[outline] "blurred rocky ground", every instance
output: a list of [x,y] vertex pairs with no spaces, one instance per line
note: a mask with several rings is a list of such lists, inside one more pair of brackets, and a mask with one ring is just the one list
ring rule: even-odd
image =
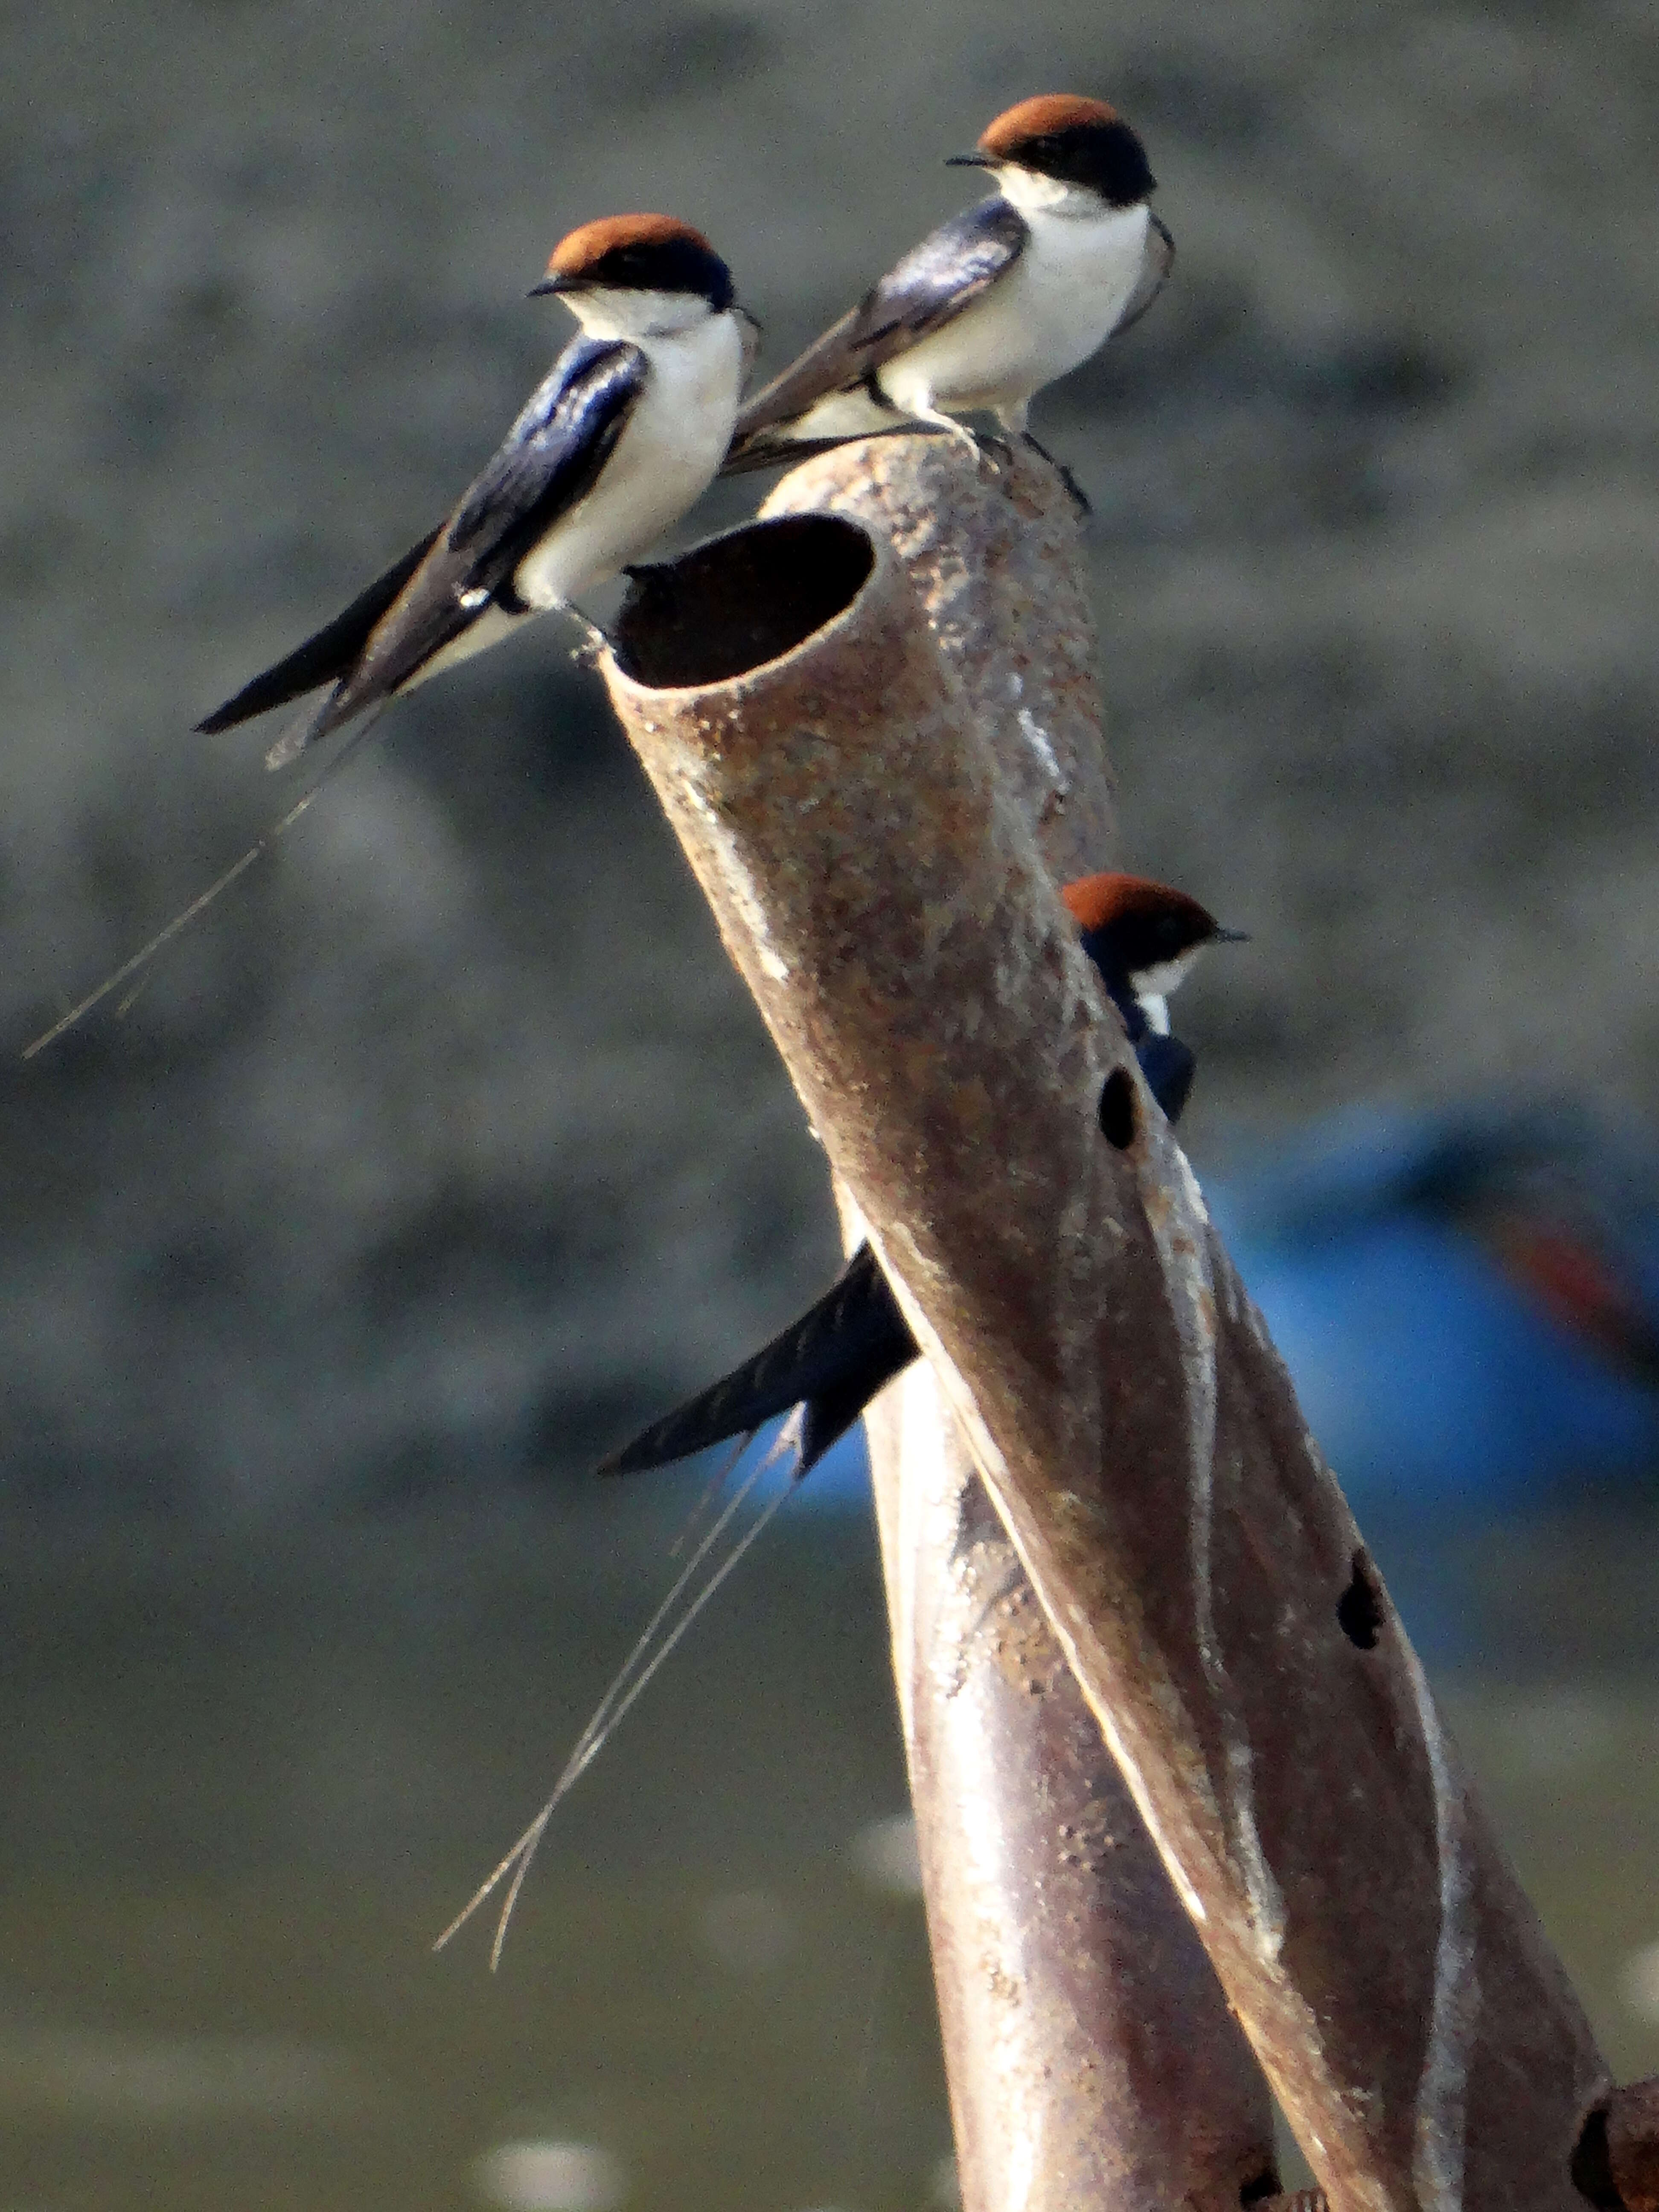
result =
[[[15,1048],[189,899],[283,801],[255,733],[210,743],[189,726],[428,528],[491,447],[568,327],[524,291],[566,228],[618,208],[665,208],[701,223],[731,259],[775,368],[962,193],[940,161],[1015,97],[1064,87],[1112,96],[1144,131],[1181,252],[1172,288],[1133,337],[1039,403],[1037,426],[1093,494],[1092,554],[1127,859],[1188,886],[1255,939],[1182,1000],[1203,1071],[1192,1137],[1200,1161],[1345,1098],[1583,1085],[1650,1115],[1659,1087],[1655,611],[1659,603],[1659,33],[1638,0],[1455,9],[1272,0],[1052,0],[1014,16],[981,0],[533,7],[92,1],[11,20],[0,165],[9,255],[0,576],[7,626],[0,777],[3,1496],[284,1508],[313,1495],[362,1503],[577,1473],[622,1430],[757,1340],[821,1282],[834,1245],[822,1163],[623,742],[556,623],[408,701],[303,824],[163,960],[136,1001],[24,1066]],[[711,495],[692,532],[744,512],[749,483]]]

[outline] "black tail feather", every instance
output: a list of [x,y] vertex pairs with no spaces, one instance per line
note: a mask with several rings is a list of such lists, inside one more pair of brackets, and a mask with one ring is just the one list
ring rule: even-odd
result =
[[[647,1429],[599,1464],[602,1474],[629,1474],[662,1466],[734,1437],[747,1437],[766,1421],[799,1405],[804,1407],[799,1474],[804,1475],[857,1419],[877,1393],[917,1356],[917,1346],[871,1247],[866,1243],[854,1253],[834,1285],[806,1313],[731,1373]],[[1148,1086],[1171,1125],[1178,1121],[1192,1087],[1194,1056],[1179,1038],[1150,1033],[1138,1009],[1137,1055]]]
[[894,1314],[899,1331],[884,1357],[873,1357],[860,1372],[845,1383],[817,1393],[806,1401],[804,1411],[799,1474],[803,1477],[858,1420],[879,1391],[917,1358],[918,1346],[894,1303]]
[[878,438],[912,436],[934,437],[944,434],[932,425],[906,418],[886,427],[873,427],[840,436],[800,439],[758,432],[747,438],[739,432],[721,465],[720,476],[728,477],[773,467],[789,466],[854,442]]
[[830,451],[844,441],[829,440],[799,441],[785,438],[769,440],[760,434],[751,440],[733,443],[722,463],[720,473],[725,477],[763,469],[790,465],[821,453]]
[[767,1420],[804,1402],[808,1406],[802,1472],[847,1428],[884,1383],[915,1356],[915,1342],[870,1247],[862,1244],[830,1290],[793,1324],[729,1375],[655,1424],[601,1463],[600,1473],[623,1474],[663,1465],[726,1439],[751,1432]]
[[200,733],[216,734],[344,678],[356,663],[370,635],[407,585],[440,535],[441,525],[391,567],[332,620],[277,663],[258,675],[196,726]]

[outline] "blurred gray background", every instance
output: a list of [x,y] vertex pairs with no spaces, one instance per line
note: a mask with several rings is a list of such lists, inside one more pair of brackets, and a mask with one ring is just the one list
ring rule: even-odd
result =
[[[947,2146],[917,1909],[884,1850],[903,1796],[863,1523],[789,1516],[557,1829],[501,1980],[422,1946],[524,1818],[654,1586],[683,1491],[593,1498],[580,1479],[606,1444],[750,1346],[822,1285],[835,1248],[821,1160],[625,745],[556,621],[405,702],[300,828],[161,961],[138,998],[23,1066],[15,1050],[197,892],[285,800],[255,732],[204,741],[190,725],[429,527],[491,448],[569,325],[524,292],[566,228],[629,207],[684,215],[727,255],[775,368],[963,192],[940,162],[1016,97],[1063,88],[1110,96],[1144,132],[1180,253],[1172,287],[1133,337],[1038,403],[1036,428],[1084,480],[1126,856],[1254,933],[1182,1002],[1203,1070],[1190,1133],[1200,1168],[1345,1100],[1579,1085],[1650,1122],[1659,1088],[1654,610],[1659,604],[1659,42],[1650,5],[1060,4],[381,5],[90,3],[10,14],[0,144],[8,256],[0,794],[3,1458],[0,1465],[0,2212],[142,2205],[886,2205],[940,2202]],[[1445,1687],[1623,2069],[1659,2067],[1655,1681],[1644,1671],[1653,1522],[1532,1528],[1480,1549],[1495,1637]],[[711,495],[688,536],[744,512],[750,483]]]

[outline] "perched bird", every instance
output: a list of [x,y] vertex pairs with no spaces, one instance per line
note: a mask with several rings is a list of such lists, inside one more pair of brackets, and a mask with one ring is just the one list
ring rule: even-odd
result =
[[689,225],[662,215],[629,214],[587,223],[562,240],[531,296],[556,295],[582,325],[452,514],[325,626],[197,726],[215,733],[328,684],[319,711],[270,749],[268,765],[283,766],[318,738],[498,641],[537,613],[562,607],[643,552],[691,506],[715,476],[732,434],[754,327],[735,302],[732,275],[705,239]]
[[1142,314],[1164,283],[1174,257],[1173,239],[1147,204],[1155,183],[1137,133],[1104,102],[1069,94],[1026,100],[994,119],[972,153],[951,159],[993,173],[996,192],[932,234],[902,259],[856,306],[742,409],[725,466],[729,472],[760,467],[844,441],[921,422],[973,439],[955,418],[967,411],[991,411],[1010,435],[1025,434],[1029,403],[1038,390],[1079,365]]
[[[626,1474],[662,1465],[729,1438],[747,1436],[773,1416],[803,1407],[796,1475],[804,1475],[856,1419],[881,1388],[918,1356],[918,1346],[868,1243],[860,1245],[831,1289],[794,1322],[732,1373],[658,1422],[601,1463],[600,1473]],[[1123,1019],[1152,1093],[1171,1123],[1178,1119],[1190,1090],[1194,1063],[1188,1049],[1169,1033],[1167,999],[1206,947],[1243,940],[1241,933],[1222,928],[1198,902],[1177,890],[1128,875],[1108,872],[1066,885],[1060,896],[1080,927],[1082,945]]]
[[[762,1422],[797,1405],[805,1408],[790,1483],[778,1490],[734,1541],[726,1534],[769,1464],[787,1444],[787,1430],[694,1544],[701,1507],[679,1540],[690,1553],[671,1589],[623,1660],[579,1737],[544,1805],[437,1941],[443,1946],[498,1890],[504,1890],[490,1959],[498,1962],[508,1923],[540,1842],[556,1811],[799,1482],[888,1380],[912,1362],[918,1349],[871,1249],[862,1244],[830,1292],[757,1356],[603,1462],[602,1473],[631,1472],[662,1464],[731,1437],[746,1443]],[[1206,945],[1237,938],[1184,894],[1125,875],[1101,873],[1067,885],[1061,895],[1081,928],[1082,942],[1146,1062],[1148,1048],[1170,1048],[1160,1064],[1176,1085],[1167,1099],[1147,1078],[1170,1118],[1177,1114],[1191,1082],[1191,1055],[1169,1035],[1165,1000]]]

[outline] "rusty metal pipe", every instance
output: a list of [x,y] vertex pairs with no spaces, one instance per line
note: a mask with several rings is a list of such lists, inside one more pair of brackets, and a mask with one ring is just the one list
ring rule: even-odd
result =
[[[902,1718],[966,2211],[1139,2211],[1153,2203],[1227,2212],[1273,2173],[1271,2100],[1263,2079],[1037,1601],[928,1364],[919,1362],[890,1386],[866,1415]],[[1073,503],[1047,466],[1024,459],[994,478],[968,476],[939,441],[916,437],[843,447],[795,470],[767,501],[763,514],[830,512],[856,520],[897,553],[939,653],[1057,884],[1110,864],[1115,842],[1114,795],[1096,684],[1094,633]]]
[[[1030,827],[931,641],[908,579],[886,544],[829,515],[758,524],[649,577],[620,623],[611,690],[839,1176],[857,1202],[1049,1621],[1334,2212],[1362,2207],[1566,2208],[1581,2205],[1569,2164],[1607,2075],[1577,2001],[1496,1844],[1352,1519],[1305,1429],[1284,1373],[1060,908]],[[1123,1151],[1105,1141],[1096,1115],[1107,1078],[1133,1087],[1135,1134]]]

